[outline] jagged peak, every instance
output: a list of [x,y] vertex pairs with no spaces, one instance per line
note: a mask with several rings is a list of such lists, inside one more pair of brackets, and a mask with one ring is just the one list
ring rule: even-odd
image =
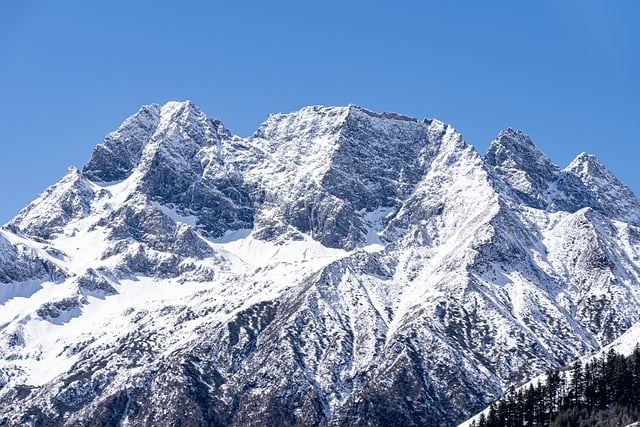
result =
[[[308,106],[290,113],[271,113],[250,138],[268,151],[291,149],[295,151],[308,151],[308,149],[299,147],[311,145],[315,153],[318,144],[328,149],[334,149],[341,145],[342,136],[356,132],[380,132],[375,140],[370,143],[407,138],[409,134],[424,141],[437,140],[448,132],[450,136],[444,139],[458,147],[467,147],[463,139],[452,126],[436,119],[419,120],[413,117],[391,112],[378,113],[355,104],[344,106],[326,106],[318,105]],[[290,142],[295,142],[293,146],[289,148]]]
[[71,166],[59,182],[49,187],[34,200],[21,210],[18,214],[9,224],[12,230],[18,230],[26,235],[44,238],[49,238],[52,234],[61,232],[63,228],[71,219],[83,217],[89,212],[89,205],[94,193],[85,176],[75,167]]
[[400,121],[419,122],[416,118],[394,112],[385,112],[379,113],[356,104],[349,104],[345,106],[335,106],[315,105],[305,106],[298,110],[288,113],[275,113],[269,114],[269,118],[273,117],[294,116],[309,114],[329,115],[332,113],[355,113],[353,114],[361,113],[369,117],[392,120]]
[[557,178],[561,169],[555,164],[540,150],[534,144],[530,137],[522,131],[508,128],[499,133],[497,137],[490,145],[484,158],[487,165],[506,183],[513,189],[522,202],[533,207],[544,209],[548,204],[548,194],[549,187]]
[[345,108],[348,108],[350,113],[363,113],[363,114],[373,118],[391,120],[396,121],[409,122],[413,122],[417,123],[419,121],[415,118],[410,116],[397,113],[393,112],[386,112],[378,113],[363,107],[359,106],[355,104],[350,104]]
[[595,199],[601,208],[595,210],[600,211],[610,218],[621,220],[636,225],[640,224],[640,202],[630,188],[619,180],[611,171],[604,166],[596,156],[582,152],[563,170],[566,174],[576,176]]
[[[122,180],[129,176],[138,165],[144,152],[150,150],[155,151],[168,146],[183,146],[187,140],[194,141],[197,146],[207,146],[221,143],[221,139],[231,138],[231,134],[219,120],[208,117],[193,101],[170,101],[163,105],[155,104],[144,105],[135,113],[124,121],[122,125],[114,132],[107,135],[104,141],[95,148],[90,161],[83,167],[83,173],[91,180],[97,182],[113,182]],[[153,156],[147,153],[147,157]]]
[[582,151],[564,170],[575,173],[580,176],[591,175],[595,174],[602,175],[606,175],[615,178],[611,172],[604,166],[596,156]]
[[559,172],[560,168],[549,159],[533,142],[529,135],[519,130],[515,130],[511,128],[507,128],[499,133],[495,140],[491,143],[485,157],[485,161],[491,166],[503,169],[518,169],[528,172],[539,172],[544,171],[547,176],[549,171],[554,173]]
[[336,106],[314,105],[308,105],[310,106],[305,106],[297,110],[286,113],[281,112],[268,114],[267,121],[283,117],[294,117],[315,115],[322,116],[338,114],[345,114],[349,112],[352,106]]
[[57,185],[67,188],[78,187],[89,189],[90,187],[86,177],[83,172],[74,166],[69,166],[66,171],[65,175],[62,178]]
[[583,183],[595,193],[597,197],[609,207],[622,203],[626,203],[630,206],[640,207],[640,203],[630,188],[620,181],[595,155],[582,152],[565,168],[566,172],[573,173],[578,176]]
[[626,196],[635,198],[632,194],[631,190],[614,175],[595,155],[582,152],[564,169],[567,172],[574,173],[586,184],[593,189],[597,187],[606,192],[608,186],[612,186],[618,188],[625,193]]
[[[420,123],[417,118],[393,112],[385,112],[379,113],[355,104],[349,104],[346,106],[329,106],[317,105],[307,106],[293,112],[287,113],[277,113],[269,114],[267,119],[252,136],[254,138],[267,138],[270,130],[283,125],[290,127],[296,125],[312,123],[318,124],[324,122],[326,126],[335,130],[337,125],[343,125],[351,119],[379,119],[385,121],[415,123]],[[422,122],[429,125],[436,120],[432,119]],[[302,128],[307,129],[307,124]]]
[[77,167],[73,166],[69,166],[67,169],[64,177],[63,180],[68,179],[76,179],[80,178],[81,174],[80,170]]
[[84,175],[95,182],[109,182],[122,180],[128,176],[137,164],[142,149],[148,142],[156,130],[160,119],[161,106],[157,104],[149,104],[143,106],[135,113],[126,119],[117,130],[108,134],[102,143],[96,146],[89,161],[83,168]]
[[269,114],[267,118],[258,128],[249,139],[269,139],[276,135],[281,136],[286,133],[287,139],[291,139],[301,135],[314,133],[318,134],[331,133],[336,133],[343,125],[349,113],[349,107],[341,107],[315,105],[308,106],[296,111],[288,113],[275,113]]
[[67,169],[65,174],[59,182],[47,188],[40,196],[48,195],[54,193],[64,193],[72,188],[80,188],[84,190],[91,191],[90,186],[83,173],[75,166],[69,166]]
[[203,117],[207,117],[197,105],[189,100],[184,101],[171,101],[167,102],[160,107],[160,114],[161,122],[172,122],[183,121],[191,119],[195,119]]
[[118,128],[117,130],[108,134],[104,143],[107,143],[109,139],[116,139],[110,137],[116,137],[120,134],[136,127],[149,127],[157,125],[161,112],[162,106],[156,103],[142,105],[134,114],[133,114],[126,118]]
[[520,143],[525,143],[530,145],[534,145],[529,135],[521,130],[512,128],[508,127],[500,131],[497,137],[497,140],[501,140],[508,139],[514,141],[514,140]]
[[162,117],[166,120],[179,118],[180,117],[186,117],[190,115],[199,116],[203,114],[202,111],[193,101],[187,100],[183,101],[168,101],[163,104],[153,103],[143,105],[133,114],[124,120],[119,129],[126,128],[128,123],[139,122],[146,115],[159,118]]
[[[144,130],[155,129],[159,120],[162,106],[158,104],[147,104],[140,107],[136,112],[125,119],[116,130],[107,134],[103,142],[97,146],[110,150],[113,144],[124,136]],[[97,153],[94,149],[94,155]]]
[[199,107],[191,100],[186,100],[182,101],[172,100],[173,101],[168,101],[164,104],[162,106],[163,109],[169,109],[178,110],[189,109],[197,111],[201,111]]
[[493,166],[504,166],[528,169],[533,160],[537,165],[553,166],[553,169],[559,169],[533,142],[529,135],[520,130],[516,130],[511,127],[501,131],[496,138],[490,145],[485,157],[487,163]]
[[159,118],[162,106],[156,103],[152,103],[143,105],[133,114],[126,119],[125,119],[123,123],[119,128],[125,128],[126,124],[137,121],[140,121],[141,117],[146,116]]
[[[266,141],[270,151],[281,149],[281,145],[289,141],[296,141],[305,140],[315,145],[314,141],[320,142],[325,148],[337,148],[341,143],[341,137],[354,131],[380,132],[375,141],[402,139],[412,134],[419,138],[423,138],[424,143],[433,140],[437,140],[448,133],[447,141],[453,143],[455,147],[464,148],[466,144],[460,134],[451,126],[439,120],[432,118],[421,120],[408,116],[391,112],[378,113],[363,107],[353,104],[345,106],[322,106],[318,105],[306,107],[294,112],[285,114],[281,113],[271,114],[250,139]],[[417,136],[423,133],[423,137]]]
[[218,139],[218,137],[223,137],[228,138],[232,136],[231,132],[228,130],[220,120],[210,117],[205,113],[193,101],[187,100],[185,101],[170,101],[161,106],[159,116],[159,123],[158,127],[160,131],[168,127],[187,127],[192,126],[208,128],[213,128],[217,135],[214,139]]

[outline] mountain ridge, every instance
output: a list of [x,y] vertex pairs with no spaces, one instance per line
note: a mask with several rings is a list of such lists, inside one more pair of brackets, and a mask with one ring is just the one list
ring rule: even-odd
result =
[[[450,126],[434,119],[419,120],[393,113],[375,113],[360,107],[307,107],[295,113],[271,115],[250,138],[236,137],[190,102],[173,102],[143,107],[98,145],[84,169],[72,169],[0,230],[0,244],[9,256],[0,257],[0,302],[5,308],[0,320],[0,421],[33,424],[47,419],[64,426],[96,418],[109,425],[126,421],[136,425],[183,421],[198,424],[372,425],[394,421],[409,425],[453,425],[480,410],[514,384],[608,344],[637,323],[640,306],[640,201],[592,156],[580,155],[565,170],[552,163],[523,132],[508,129],[500,133],[483,157]],[[20,410],[9,403],[19,398],[25,403]]]

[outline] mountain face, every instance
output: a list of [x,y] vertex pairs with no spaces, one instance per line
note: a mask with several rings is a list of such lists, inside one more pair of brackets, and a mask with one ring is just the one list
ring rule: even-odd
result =
[[437,120],[419,120],[391,113],[378,114],[359,107],[308,107],[294,113],[271,115],[250,138],[239,138],[188,101],[143,107],[96,147],[90,160],[81,170],[74,168],[0,229],[0,425],[453,425],[473,415],[511,386],[612,342],[640,320],[640,201],[595,158],[582,153],[565,170],[552,163],[524,133],[510,129],[501,132],[483,157],[451,127]]

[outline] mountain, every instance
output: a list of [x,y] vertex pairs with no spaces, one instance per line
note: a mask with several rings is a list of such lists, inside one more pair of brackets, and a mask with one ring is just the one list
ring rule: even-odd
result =
[[251,137],[240,139],[189,101],[144,106],[96,147],[89,162],[80,170],[73,168],[0,230],[0,425],[454,425],[481,410],[511,386],[611,343],[640,321],[640,201],[595,158],[582,153],[565,170],[552,163],[523,132],[508,129],[500,133],[483,157],[450,126],[434,119],[420,120],[392,113],[377,114],[360,107],[307,107],[295,113],[270,115]]

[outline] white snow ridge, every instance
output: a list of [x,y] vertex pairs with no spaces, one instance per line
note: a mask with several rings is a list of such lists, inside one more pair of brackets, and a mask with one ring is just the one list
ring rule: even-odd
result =
[[582,154],[564,170],[551,162],[524,133],[510,129],[501,132],[483,157],[450,126],[433,119],[418,120],[393,113],[378,114],[359,107],[308,107],[294,113],[271,115],[249,139],[236,136],[189,101],[144,106],[97,146],[90,161],[80,170],[73,168],[0,230],[0,425],[454,425],[475,414],[510,387],[611,344],[625,353],[636,347],[640,316],[640,201],[593,156]]

